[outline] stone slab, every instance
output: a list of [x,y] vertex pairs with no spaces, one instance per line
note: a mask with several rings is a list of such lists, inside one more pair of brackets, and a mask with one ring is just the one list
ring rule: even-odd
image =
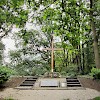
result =
[[41,80],[40,87],[58,87],[59,85],[58,81],[56,80],[46,79],[48,80]]

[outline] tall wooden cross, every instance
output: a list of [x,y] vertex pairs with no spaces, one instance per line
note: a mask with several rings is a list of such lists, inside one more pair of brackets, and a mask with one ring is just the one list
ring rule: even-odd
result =
[[61,48],[54,48],[54,43],[53,34],[51,37],[51,48],[45,48],[42,50],[50,50],[51,52],[51,72],[55,71],[54,70],[54,51],[57,50],[64,50]]

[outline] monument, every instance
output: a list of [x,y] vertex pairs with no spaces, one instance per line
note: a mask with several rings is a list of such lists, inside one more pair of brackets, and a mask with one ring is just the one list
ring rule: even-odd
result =
[[58,72],[54,72],[54,51],[57,50],[64,50],[60,48],[54,48],[54,42],[53,35],[52,33],[51,40],[51,48],[45,48],[42,50],[50,50],[51,52],[51,72],[44,73],[46,74],[44,76],[46,77],[37,77],[39,78],[35,77],[31,77],[26,79],[21,83],[19,87],[16,87],[21,89],[23,88],[24,90],[25,88],[28,89],[33,89],[31,88],[36,89],[74,89],[81,88],[82,86],[80,82],[77,78],[69,78],[63,77],[59,78],[60,74]]
[[[57,78],[61,75],[57,72],[54,72],[54,51],[57,50],[63,50],[60,48],[54,48],[54,42],[53,33],[51,36],[51,48],[45,48],[42,50],[50,50],[51,52],[51,72],[46,72],[44,76],[44,77],[51,78],[49,77],[53,78]],[[59,86],[59,82],[57,80],[53,79],[42,79],[41,82],[40,86],[43,87],[58,87]]]

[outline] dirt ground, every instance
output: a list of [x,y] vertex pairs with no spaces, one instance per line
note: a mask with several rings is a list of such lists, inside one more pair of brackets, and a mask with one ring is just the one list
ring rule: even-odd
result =
[[83,77],[79,78],[80,81],[83,86],[83,87],[97,90],[98,91],[100,91],[100,80],[94,80],[90,78],[81,78]]
[[0,86],[0,91],[2,91],[7,88],[12,88],[17,87],[20,83],[26,79],[25,77],[13,77],[9,79],[4,85]]

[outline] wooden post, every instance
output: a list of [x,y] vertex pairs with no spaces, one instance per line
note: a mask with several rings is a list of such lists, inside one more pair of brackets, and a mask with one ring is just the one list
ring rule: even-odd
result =
[[53,39],[53,35],[52,34],[51,41],[51,50],[52,48],[51,57],[51,72],[53,72],[54,68],[54,45],[53,41],[54,43]]
[[51,72],[55,71],[54,70],[54,51],[57,50],[64,50],[61,48],[54,48],[54,43],[53,36],[52,34],[51,41],[51,48],[45,48],[42,50],[51,50]]

